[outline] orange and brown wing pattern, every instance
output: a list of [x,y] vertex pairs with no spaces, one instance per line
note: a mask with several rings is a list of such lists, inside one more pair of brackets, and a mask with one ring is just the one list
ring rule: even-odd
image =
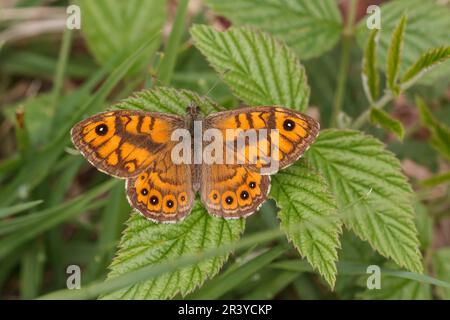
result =
[[263,175],[251,170],[247,167],[235,165],[215,164],[211,165],[203,165],[201,173],[202,183],[200,192],[202,201],[209,213],[219,217],[230,218],[238,218],[248,216],[258,210],[261,204],[267,199],[267,195],[270,189],[270,177],[267,175]]
[[183,127],[185,122],[181,117],[159,113],[125,110],[118,110],[101,113],[81,121],[72,128],[71,135],[73,143],[88,161],[101,171],[113,176],[121,178],[127,178],[134,177],[147,168],[155,161],[158,154],[170,148],[171,139],[171,133],[177,128]]
[[140,212],[145,217],[155,222],[171,223],[179,221],[189,214],[192,208],[195,198],[195,194],[192,188],[191,170],[191,166],[187,164],[173,164],[170,157],[170,152],[159,154],[155,165],[144,171],[137,176],[127,181],[127,193],[130,204]]
[[[279,163],[278,169],[285,168],[297,160],[308,148],[314,141],[319,133],[320,127],[319,123],[308,115],[293,110],[275,106],[264,106],[260,107],[250,107],[216,113],[209,116],[205,119],[205,128],[216,128],[222,131],[224,137],[224,141],[231,142],[232,149],[235,154],[235,161],[257,170],[267,166],[267,158],[271,158]],[[236,142],[238,137],[226,134],[227,129],[238,129],[248,133],[251,128],[260,133],[266,130],[267,134],[262,136],[258,135],[258,141],[256,145],[250,143],[239,146]],[[224,148],[227,152],[231,144],[225,144]],[[277,171],[273,171],[263,174],[271,174]],[[274,134],[278,135],[275,140]],[[277,149],[277,153],[272,151]],[[276,133],[273,129],[277,129]]]

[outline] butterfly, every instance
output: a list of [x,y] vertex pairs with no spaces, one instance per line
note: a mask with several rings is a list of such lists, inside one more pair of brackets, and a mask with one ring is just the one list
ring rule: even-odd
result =
[[[137,110],[117,110],[100,113],[79,122],[71,129],[71,137],[74,145],[89,162],[99,170],[114,177],[126,179],[126,192],[130,205],[148,219],[160,223],[171,223],[179,221],[186,217],[192,209],[197,192],[209,214],[228,219],[246,217],[257,211],[267,198],[270,188],[270,175],[290,165],[300,158],[317,137],[320,127],[318,122],[308,115],[293,110],[278,106],[245,107],[233,110],[213,113],[203,118],[198,107],[190,105],[185,116]],[[231,162],[218,163],[179,162],[173,160],[173,152],[179,142],[172,139],[173,132],[181,129],[193,136],[195,123],[199,123],[203,134],[209,129],[224,135],[223,141],[214,141],[222,145],[224,153],[231,154]],[[232,128],[238,132],[254,130],[261,132],[271,130],[277,133],[277,150],[273,154],[278,166],[275,170],[263,172],[269,163],[260,161],[263,155],[271,154],[271,147],[275,144],[270,133],[258,141],[252,140],[240,147],[236,147],[236,135],[227,135]],[[239,157],[249,160],[250,154],[255,162],[235,161]],[[187,158],[192,159],[199,152],[191,152]],[[190,143],[189,148],[195,149],[195,143]],[[207,145],[203,140],[199,145]]]

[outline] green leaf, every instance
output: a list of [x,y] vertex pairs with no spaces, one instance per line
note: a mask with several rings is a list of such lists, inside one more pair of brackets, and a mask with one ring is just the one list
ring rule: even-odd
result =
[[[400,73],[405,75],[405,71],[417,61],[426,52],[432,49],[444,46],[448,46],[448,30],[450,30],[450,8],[446,5],[437,1],[432,0],[428,1],[418,0],[395,0],[383,3],[380,7],[382,20],[381,18],[382,27],[379,32],[379,48],[377,57],[381,68],[385,71],[387,58],[387,49],[390,43],[390,39],[397,24],[399,17],[406,13],[408,17],[408,23],[405,30],[402,59],[402,64],[400,67]],[[432,84],[447,79],[450,71],[450,62],[449,60],[420,79],[419,83],[426,84]],[[357,39],[360,47],[364,48],[370,31],[366,25],[366,19],[362,18],[357,28]]]
[[[436,251],[433,256],[433,268],[437,278],[445,281],[450,282],[450,248],[446,247],[448,248],[443,248]],[[446,300],[450,300],[450,287],[447,288],[441,287],[438,289],[438,293],[441,298]]]
[[224,16],[232,21],[235,25],[247,25],[254,26],[262,30],[269,32],[283,40],[297,51],[302,59],[307,59],[318,56],[333,48],[339,40],[343,28],[341,15],[335,0],[319,0],[315,1],[303,0],[288,0],[284,1],[270,0],[260,0],[257,4],[252,0],[206,0],[206,4],[210,6],[217,13]]
[[430,131],[431,135],[430,139],[430,143],[440,154],[450,160],[450,128],[443,123],[437,120],[431,112],[428,107],[425,103],[420,97],[416,97],[416,104],[419,110],[420,117],[423,124]]
[[224,294],[241,285],[245,280],[254,275],[269,264],[283,253],[285,252],[285,248],[278,246],[255,256],[255,254],[244,262],[238,263],[239,265],[232,270],[233,271],[226,272],[209,282],[202,288],[189,297],[191,299],[217,299],[223,296]]
[[219,32],[208,26],[197,25],[191,28],[191,32],[195,45],[203,54],[232,90],[236,96],[243,100],[246,104],[255,106],[260,105],[281,105],[302,111],[308,106],[309,89],[307,85],[305,71],[294,52],[285,45],[268,34],[247,28],[231,28],[224,32]]
[[390,44],[388,49],[387,56],[386,76],[387,80],[387,84],[389,88],[394,94],[399,95],[399,87],[397,82],[400,70],[401,61],[402,55],[402,49],[404,38],[404,33],[407,17],[406,19],[406,15],[403,15],[395,29],[392,35]]
[[302,257],[306,257],[310,264],[322,274],[330,286],[334,287],[336,276],[337,249],[340,245],[339,238],[342,223],[337,214],[337,206],[335,200],[329,191],[329,186],[325,179],[301,161],[282,171],[272,177],[272,186],[270,196],[277,201],[277,205],[281,208],[279,215],[282,228],[286,233],[288,238],[298,250]]
[[[180,256],[199,253],[209,249],[236,242],[239,238],[244,229],[245,219],[227,220],[210,216],[198,201],[194,208],[185,220],[176,224],[158,224],[151,222],[136,213],[129,219],[127,228],[121,241],[120,248],[112,264],[108,279],[110,279],[143,267],[167,261],[174,261]],[[185,295],[200,285],[208,278],[213,277],[219,270],[227,259],[228,253],[170,272],[106,295],[101,298],[106,299],[163,299],[170,298],[179,293]]]
[[324,176],[337,200],[339,211],[343,216],[345,225],[356,233],[360,238],[369,242],[374,249],[384,256],[392,259],[401,266],[412,271],[419,272],[423,271],[416,228],[414,224],[414,212],[411,204],[412,200],[412,190],[401,170],[400,164],[393,154],[383,148],[383,144],[377,139],[352,130],[324,130],[307,154],[307,158]]
[[446,183],[450,183],[450,171],[442,173],[441,173],[424,180],[421,180],[420,183],[422,186],[431,187]]
[[420,202],[416,201],[414,205],[416,213],[416,224],[418,231],[419,239],[422,251],[426,251],[432,242],[433,228],[433,220],[428,213],[427,207]]
[[404,128],[402,123],[398,120],[393,118],[387,113],[381,109],[379,108],[371,108],[371,112],[370,117],[372,123],[376,125],[380,125],[382,128],[386,130],[391,131],[401,140],[403,140],[404,134]]
[[404,86],[408,86],[413,83],[431,69],[450,58],[450,47],[448,46],[430,50],[422,55],[420,57],[413,65],[408,68],[402,77],[401,81]]
[[[86,40],[88,47],[96,59],[98,63],[102,65],[113,57],[114,54],[120,51],[124,48],[128,48],[130,56],[138,43],[143,43],[147,39],[155,34],[159,33],[163,26],[165,21],[166,11],[166,1],[162,0],[147,1],[143,0],[116,1],[102,0],[92,1],[88,0],[78,0],[82,14],[82,26],[81,30]],[[136,63],[132,67],[129,73],[135,73],[141,70],[145,65],[149,64],[149,59],[158,48],[160,41],[160,36],[154,38],[152,44],[143,51]]]
[[379,77],[376,65],[377,65],[377,49],[378,33],[378,29],[374,29],[370,34],[364,52],[362,71],[362,77],[363,87],[370,103],[372,104],[378,99],[380,90]]

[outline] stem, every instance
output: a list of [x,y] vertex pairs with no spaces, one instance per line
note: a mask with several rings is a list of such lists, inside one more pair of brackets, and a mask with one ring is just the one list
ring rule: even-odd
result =
[[336,126],[338,117],[342,109],[343,100],[344,96],[344,91],[346,84],[347,80],[349,63],[350,59],[350,51],[352,40],[354,33],[354,23],[356,10],[357,0],[351,0],[348,9],[348,14],[347,23],[343,31],[343,37],[339,70],[339,75],[334,99],[333,114],[331,120],[331,125]]
[[361,128],[370,117],[371,111],[372,108],[376,108],[383,109],[386,104],[392,100],[394,96],[393,95],[390,91],[387,91],[373,106],[369,106],[366,111],[363,112],[353,123],[351,127],[353,129],[357,129]]

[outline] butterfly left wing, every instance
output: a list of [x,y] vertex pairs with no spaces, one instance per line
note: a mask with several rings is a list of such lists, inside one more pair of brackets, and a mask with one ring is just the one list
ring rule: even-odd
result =
[[71,135],[73,143],[76,147],[91,164],[101,171],[118,178],[129,178],[134,177],[149,167],[160,153],[167,151],[171,143],[171,134],[175,129],[184,127],[185,123],[184,119],[178,116],[160,113],[129,110],[117,110],[97,114],[78,123],[72,128]]
[[195,194],[192,187],[192,181],[191,166],[188,164],[174,164],[171,159],[171,152],[167,151],[159,154],[155,162],[155,164],[137,176],[127,180],[126,186],[128,199],[131,205],[147,218],[155,222],[172,223],[181,220],[189,214],[192,208],[195,198]]
[[[305,114],[286,108],[275,106],[263,106],[259,107],[248,107],[215,113],[205,118],[204,123],[205,128],[215,128],[221,130],[225,142],[234,142],[234,149],[231,151],[235,153],[235,161],[241,160],[241,164],[249,167],[263,174],[273,174],[278,170],[286,167],[298,160],[314,141],[319,133],[320,127],[319,123],[311,117]],[[265,129],[267,133],[266,138],[261,138],[257,140],[257,144],[251,145],[249,144],[241,145],[241,148],[236,144],[237,136],[227,136],[226,129],[233,129],[242,130],[247,132],[253,130],[261,134]],[[278,164],[276,169],[271,170],[270,165],[270,160],[276,160]],[[224,153],[228,151],[230,145],[224,144]],[[265,171],[261,171],[262,168],[269,169]],[[276,154],[273,150],[277,150]]]

